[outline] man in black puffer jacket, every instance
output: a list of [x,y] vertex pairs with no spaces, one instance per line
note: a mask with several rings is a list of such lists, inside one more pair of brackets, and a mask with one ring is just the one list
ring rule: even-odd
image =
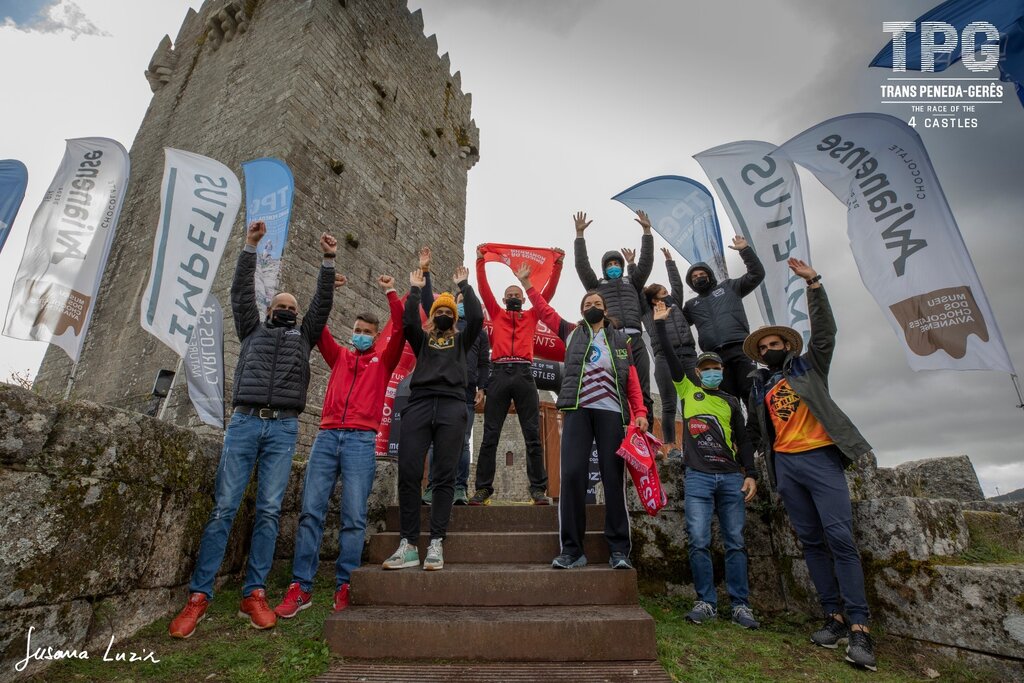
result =
[[298,305],[294,295],[282,292],[273,297],[264,321],[257,307],[255,291],[256,248],[267,227],[259,220],[249,225],[245,246],[238,259],[231,291],[234,322],[241,344],[233,385],[233,415],[225,433],[223,449],[217,472],[214,507],[204,530],[190,586],[190,601],[168,627],[171,637],[188,638],[204,615],[213,594],[214,579],[222,561],[235,514],[254,469],[258,466],[255,519],[240,610],[257,629],[274,627],[277,618],[265,599],[265,583],[274,555],[280,509],[289,478],[298,431],[298,415],[304,410],[310,373],[309,356],[328,319],[334,297],[336,240],[324,232],[319,242],[324,256],[314,296],[300,324],[297,320]]
[[736,236],[730,248],[738,251],[747,269],[743,276],[718,283],[712,270],[706,263],[700,262],[690,267],[686,275],[686,283],[699,295],[686,301],[683,310],[686,320],[696,328],[699,346],[703,352],[715,352],[722,358],[725,369],[721,389],[734,396],[749,396],[751,387],[750,373],[754,370],[754,365],[743,352],[742,345],[750,331],[742,300],[764,280],[765,271],[757,255],[744,238]]
[[589,291],[595,291],[601,294],[607,306],[607,315],[615,321],[617,329],[621,329],[628,334],[633,357],[648,415],[653,415],[653,403],[650,393],[650,356],[642,334],[643,309],[640,298],[653,266],[654,246],[650,220],[645,212],[638,210],[636,220],[643,229],[639,261],[627,274],[625,270],[628,262],[632,266],[635,250],[623,249],[624,255],[617,251],[606,252],[601,259],[601,278],[596,275],[590,264],[583,231],[593,222],[587,220],[585,213],[579,212],[574,217],[576,232],[574,247],[576,270],[584,287]]

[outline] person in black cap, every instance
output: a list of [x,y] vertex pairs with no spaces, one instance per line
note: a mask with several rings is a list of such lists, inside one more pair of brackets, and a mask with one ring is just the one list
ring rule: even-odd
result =
[[[696,372],[700,385],[694,384],[686,374],[684,367],[674,353],[665,356],[683,409],[683,455],[685,466],[685,512],[691,569],[698,600],[685,618],[698,624],[717,618],[717,598],[710,552],[712,517],[717,513],[725,551],[725,578],[732,605],[731,616],[733,622],[745,628],[754,629],[759,627],[750,607],[746,549],[744,544],[745,504],[755,497],[757,489],[753,450],[745,427],[741,401],[719,388],[723,379],[724,363],[718,353],[704,352],[697,357]],[[661,300],[654,304],[653,318],[659,341],[667,348],[669,340],[666,325],[670,310]]]

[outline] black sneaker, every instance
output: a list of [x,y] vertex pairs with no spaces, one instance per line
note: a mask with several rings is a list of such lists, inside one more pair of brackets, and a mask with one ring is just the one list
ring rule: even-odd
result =
[[618,552],[612,552],[610,555],[609,564],[612,569],[634,569],[626,553]]
[[841,641],[849,639],[849,630],[845,623],[835,619],[833,615],[829,615],[821,628],[813,633],[810,638],[812,643],[830,649],[836,649]]
[[531,501],[533,505],[550,505],[551,503],[550,499],[546,496],[543,490],[531,490],[530,493]]
[[867,669],[871,671],[877,671],[876,658],[875,660],[873,641],[869,633],[862,631],[850,631],[848,639],[848,643],[845,660],[857,667]]
[[551,566],[557,569],[567,569],[580,568],[586,566],[587,562],[587,559],[585,555],[580,555],[579,557],[575,558],[565,552],[553,559]]
[[468,501],[468,506],[481,506],[490,505],[491,501],[492,491],[485,489],[478,489]]

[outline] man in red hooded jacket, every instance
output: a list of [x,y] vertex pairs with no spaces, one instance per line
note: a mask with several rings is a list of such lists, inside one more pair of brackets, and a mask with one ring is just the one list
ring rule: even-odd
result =
[[[521,309],[526,297],[521,287],[513,284],[505,289],[502,308],[496,301],[486,278],[484,254],[478,246],[476,263],[480,297],[492,324],[491,339],[491,371],[484,410],[484,430],[476,472],[475,492],[469,501],[470,505],[488,505],[493,492],[497,445],[510,405],[514,402],[525,442],[531,501],[535,504],[550,504],[546,495],[547,477],[539,428],[539,398],[532,372],[534,337],[539,319],[535,311]],[[559,255],[542,293],[545,299],[551,299],[561,274],[564,252],[558,249]]]
[[[359,565],[365,539],[368,497],[371,491],[376,471],[375,440],[381,421],[384,398],[389,380],[400,359],[405,341],[401,325],[396,325],[386,344],[378,343],[380,321],[371,313],[359,313],[354,323],[352,337],[353,350],[339,345],[325,326],[317,346],[331,370],[323,406],[320,430],[312,447],[304,480],[302,509],[296,534],[292,581],[282,603],[274,609],[279,617],[290,618],[310,605],[313,580],[316,574],[328,503],[339,474],[342,480],[339,556],[336,563],[335,612],[349,605],[349,581],[351,573]],[[381,276],[377,282],[386,293],[393,321],[402,319],[403,307],[390,276]],[[338,276],[336,286],[345,284],[344,276]]]

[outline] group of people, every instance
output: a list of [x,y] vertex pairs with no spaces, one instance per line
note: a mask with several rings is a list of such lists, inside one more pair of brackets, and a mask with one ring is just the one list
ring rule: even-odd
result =
[[[202,535],[187,605],[169,625],[170,636],[188,638],[205,615],[235,513],[254,468],[259,468],[255,519],[240,612],[255,628],[268,628],[310,606],[329,497],[340,475],[343,482],[334,610],[349,606],[351,572],[359,565],[365,539],[367,504],[376,469],[374,446],[388,382],[407,342],[416,356],[408,401],[402,411],[398,454],[399,546],[383,564],[385,569],[443,569],[443,545],[453,504],[486,505],[492,500],[497,445],[510,405],[514,403],[525,441],[531,503],[550,504],[539,428],[539,400],[531,369],[534,333],[542,321],[565,342],[563,379],[555,404],[563,412],[559,498],[560,551],[551,564],[558,570],[584,566],[585,507],[590,455],[596,445],[606,504],[605,532],[612,569],[632,569],[623,459],[616,453],[630,424],[646,432],[653,409],[649,386],[651,360],[641,329],[648,329],[662,404],[662,437],[674,445],[676,414],[682,408],[682,448],[669,452],[685,466],[685,512],[691,567],[698,600],[686,618],[698,625],[718,616],[710,550],[712,517],[717,514],[725,548],[725,572],[733,622],[747,628],[759,627],[750,607],[744,534],[745,506],[759,490],[754,451],[764,454],[768,473],[796,530],[827,620],[810,640],[830,649],[847,640],[847,661],[870,669],[875,667],[861,563],[853,536],[850,497],[843,470],[871,448],[829,395],[827,379],[837,330],[819,275],[805,262],[790,258],[789,269],[807,282],[811,334],[804,354],[804,338],[790,327],[768,326],[750,333],[742,299],[762,282],[765,271],[753,249],[739,236],[732,241],[747,268],[743,276],[718,282],[707,263],[693,264],[684,280],[697,295],[684,302],[683,284],[669,250],[663,249],[671,287],[648,283],[655,249],[649,217],[640,210],[636,219],[642,230],[639,262],[632,248],[603,255],[600,276],[591,269],[584,233],[591,224],[584,213],[575,214],[575,266],[586,292],[574,323],[561,317],[549,303],[562,271],[561,250],[542,292],[533,287],[530,266],[522,266],[499,304],[487,283],[483,251],[477,250],[478,297],[464,265],[454,270],[454,290],[434,295],[428,247],[421,250],[403,307],[391,276],[378,278],[396,325],[387,341],[380,341],[381,321],[371,313],[356,314],[349,345],[339,344],[326,326],[335,288],[347,282],[334,268],[337,241],[326,233],[320,238],[323,259],[315,293],[300,323],[296,298],[284,292],[274,296],[263,320],[254,301],[255,250],[266,229],[259,221],[249,226],[232,285],[231,302],[241,347],[235,373],[231,416],[217,473],[214,508]],[[331,369],[320,425],[306,468],[290,586],[279,606],[269,608],[265,586],[310,374],[309,357],[315,345]],[[469,446],[473,412],[484,403],[484,426],[473,497],[468,496]],[[422,566],[419,558],[420,506],[430,504],[430,540]],[[485,308],[492,325],[490,338],[483,330]],[[428,453],[428,491],[421,488]]]

